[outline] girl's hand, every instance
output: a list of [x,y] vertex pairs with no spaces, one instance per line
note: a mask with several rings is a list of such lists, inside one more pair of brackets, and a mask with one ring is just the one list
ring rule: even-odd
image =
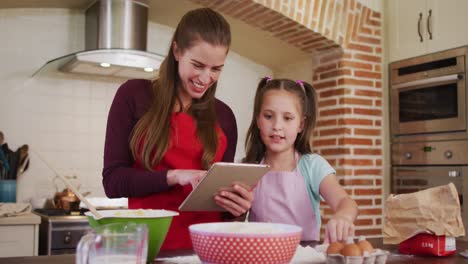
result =
[[326,226],[324,242],[325,244],[340,241],[345,241],[350,236],[354,236],[354,225],[352,221],[348,217],[344,216],[334,215],[328,222]]
[[221,189],[215,197],[215,202],[236,217],[237,217],[245,213],[251,208],[253,200],[253,192],[250,188],[245,186],[240,183],[234,183],[232,190],[225,189]]
[[194,189],[205,175],[206,175],[207,171],[201,170],[169,170],[167,174],[167,181],[169,186],[172,186],[178,184],[183,186],[186,185],[191,184]]

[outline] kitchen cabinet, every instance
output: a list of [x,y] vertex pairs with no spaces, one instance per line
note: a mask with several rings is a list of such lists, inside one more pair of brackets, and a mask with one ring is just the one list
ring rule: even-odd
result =
[[386,1],[387,5],[388,40],[389,58],[390,62],[457,47],[465,45],[468,45],[468,33],[465,26],[468,22],[468,16],[466,13],[468,9],[468,1],[464,0],[446,0],[442,1],[436,0],[394,0],[390,1]]
[[0,257],[30,256],[38,256],[38,235],[39,225],[41,221],[40,217],[32,213],[23,215],[10,217],[4,217],[0,218]]

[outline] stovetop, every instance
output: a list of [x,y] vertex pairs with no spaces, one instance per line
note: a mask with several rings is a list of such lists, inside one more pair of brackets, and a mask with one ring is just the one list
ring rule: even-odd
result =
[[35,209],[34,211],[42,215],[51,216],[84,216],[84,213],[90,210],[82,208],[80,210],[74,211],[69,211],[62,209],[51,209],[37,208],[39,209]]
[[87,217],[83,214],[88,211],[90,210],[86,209],[81,209],[77,211],[68,211],[61,209],[34,209],[34,211],[33,212],[41,217],[43,221],[50,222],[87,222]]

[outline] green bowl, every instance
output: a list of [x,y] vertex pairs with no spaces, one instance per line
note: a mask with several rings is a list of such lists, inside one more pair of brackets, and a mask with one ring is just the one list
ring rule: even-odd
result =
[[93,214],[90,211],[85,213],[92,228],[102,225],[113,223],[124,223],[133,222],[138,224],[145,223],[148,227],[148,251],[147,262],[151,264],[157,255],[165,239],[171,223],[173,216],[178,216],[177,212],[165,210],[149,210],[137,209],[135,210],[97,210],[103,217],[99,219],[95,219]]

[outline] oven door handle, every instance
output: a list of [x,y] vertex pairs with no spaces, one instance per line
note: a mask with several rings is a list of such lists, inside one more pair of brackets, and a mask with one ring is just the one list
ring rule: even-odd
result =
[[398,172],[424,172],[428,170],[426,169],[421,169],[423,168],[416,169],[400,168],[396,168],[394,169]]
[[398,89],[405,88],[422,85],[427,85],[427,84],[444,82],[461,80],[465,77],[464,76],[463,74],[451,74],[453,75],[449,75],[436,77],[420,80],[412,81],[404,83],[393,85],[393,87],[391,88]]

